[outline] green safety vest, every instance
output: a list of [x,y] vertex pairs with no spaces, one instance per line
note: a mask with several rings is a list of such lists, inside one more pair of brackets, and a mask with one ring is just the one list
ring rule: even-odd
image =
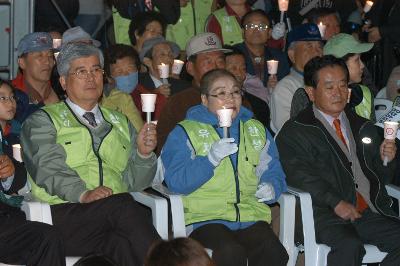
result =
[[[117,193],[127,192],[128,188],[122,179],[122,173],[125,169],[131,152],[131,144],[128,120],[125,116],[118,112],[100,107],[104,120],[112,125],[111,130],[102,141],[98,153],[94,150],[91,133],[87,126],[79,121],[64,101],[53,105],[46,106],[42,108],[50,117],[57,132],[56,143],[61,145],[64,149],[66,154],[66,164],[72,169],[77,172],[79,176],[85,183],[88,190],[91,190],[99,186],[99,175],[103,174],[103,185],[112,189],[114,194]],[[32,193],[35,198],[41,201],[51,204],[57,204],[66,202],[57,196],[48,194],[44,189],[36,185],[30,176],[29,180],[32,186]]]
[[[238,168],[236,173],[229,157],[224,158],[219,165],[215,168],[213,177],[211,178],[197,190],[183,197],[183,201],[186,225],[198,222],[218,219],[222,220],[247,222],[258,221],[271,221],[271,213],[268,205],[258,202],[255,196],[259,180],[255,173],[255,169],[259,162],[260,153],[266,143],[266,134],[264,126],[258,121],[251,119],[244,123],[240,121],[240,138],[238,154]],[[185,120],[179,123],[185,130],[197,155],[200,156],[207,156],[210,148],[213,143],[221,138],[211,125],[189,120]]]
[[173,25],[171,24],[168,25],[166,33],[166,39],[170,41],[174,42],[178,44],[181,50],[185,50],[187,44],[190,38],[197,34],[205,32],[204,31],[206,20],[211,11],[213,0],[195,0],[194,8],[195,12],[196,20],[196,31],[195,33],[193,22],[193,7],[190,0],[186,7],[183,7],[179,10],[181,11],[181,15],[177,23]]
[[243,42],[242,31],[241,27],[237,21],[236,17],[234,16],[229,16],[225,8],[221,8],[212,13],[216,18],[221,26],[221,30],[223,39],[223,43],[226,45],[232,45],[236,44],[241,43]]
[[358,115],[367,119],[371,119],[372,108],[374,108],[372,96],[371,92],[368,87],[364,86],[365,85],[360,85],[361,88],[363,93],[363,99],[361,103],[355,107],[355,110]]

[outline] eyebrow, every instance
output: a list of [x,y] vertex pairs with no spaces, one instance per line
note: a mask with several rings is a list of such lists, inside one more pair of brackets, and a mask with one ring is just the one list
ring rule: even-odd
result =
[[[83,66],[80,66],[76,68],[75,71],[78,70],[83,69],[87,69]],[[100,64],[96,64],[91,66],[93,67],[91,68],[100,67],[101,69],[101,65]]]

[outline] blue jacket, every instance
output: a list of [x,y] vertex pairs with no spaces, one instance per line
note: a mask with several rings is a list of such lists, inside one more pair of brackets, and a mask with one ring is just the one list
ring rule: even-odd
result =
[[[210,163],[207,156],[195,156],[193,147],[191,145],[185,132],[180,126],[176,126],[169,135],[161,153],[161,157],[165,170],[165,181],[169,189],[174,192],[187,195],[201,187],[205,183],[213,176],[215,167]],[[276,145],[271,134],[266,129],[267,135],[267,140],[271,144],[265,146],[269,149],[263,149],[260,153],[265,153],[265,157],[269,156],[270,160],[262,160],[259,162],[268,164],[258,168],[265,169],[261,175],[260,182],[268,182],[273,185],[275,192],[275,199],[267,203],[273,203],[278,199],[281,193],[287,190],[285,175],[283,171],[279,160],[279,156]],[[222,128],[218,127],[218,121],[216,115],[208,111],[206,107],[202,105],[196,105],[189,109],[187,113],[186,119],[192,120],[213,125],[216,129],[219,135],[222,136]],[[230,129],[230,136],[237,142],[239,138],[239,120],[244,122],[252,118],[253,114],[246,107],[241,107],[239,114],[234,120]],[[254,223],[229,222],[225,221],[209,221],[200,223],[194,225],[194,229],[204,224],[212,222],[223,223],[233,230],[244,228],[249,226]],[[232,154],[231,158],[235,168],[237,167],[236,162],[237,154]],[[263,158],[262,154],[259,158]]]

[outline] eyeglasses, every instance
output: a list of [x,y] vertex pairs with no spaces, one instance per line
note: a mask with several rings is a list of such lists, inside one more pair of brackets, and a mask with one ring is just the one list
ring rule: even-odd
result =
[[70,75],[74,75],[79,79],[88,79],[89,77],[89,75],[96,77],[101,76],[99,75],[104,75],[104,70],[99,67],[100,68],[95,68],[89,71],[85,69],[80,69],[74,72],[69,73]]
[[249,23],[244,26],[245,30],[250,30],[250,29],[252,30],[257,29],[259,31],[266,31],[269,27],[268,25],[263,23],[257,24]]
[[0,96],[0,103],[4,103],[8,101],[12,102],[16,102],[17,98],[16,96],[7,96],[9,97],[5,96]]
[[238,99],[242,97],[243,93],[241,90],[236,90],[232,92],[230,92],[222,91],[216,94],[206,94],[208,95],[219,99],[220,100],[226,100],[230,98],[231,96],[234,99]]

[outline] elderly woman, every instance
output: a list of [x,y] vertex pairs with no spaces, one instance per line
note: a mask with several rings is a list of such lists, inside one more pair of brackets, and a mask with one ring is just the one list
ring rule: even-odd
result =
[[[274,203],[286,188],[285,176],[281,167],[276,146],[272,137],[259,121],[252,119],[253,114],[247,109],[241,106],[242,102],[241,88],[233,75],[225,70],[214,70],[207,73],[201,81],[201,94],[202,104],[189,109],[186,118],[171,132],[163,149],[161,156],[165,169],[165,180],[170,190],[184,195],[185,222],[191,232],[190,236],[206,247],[213,250],[213,258],[217,265],[248,265],[264,265],[267,261],[269,265],[286,265],[288,257],[284,248],[270,228],[271,216],[270,208],[264,203]],[[233,109],[230,138],[222,138],[222,128],[218,127],[217,109]]]

